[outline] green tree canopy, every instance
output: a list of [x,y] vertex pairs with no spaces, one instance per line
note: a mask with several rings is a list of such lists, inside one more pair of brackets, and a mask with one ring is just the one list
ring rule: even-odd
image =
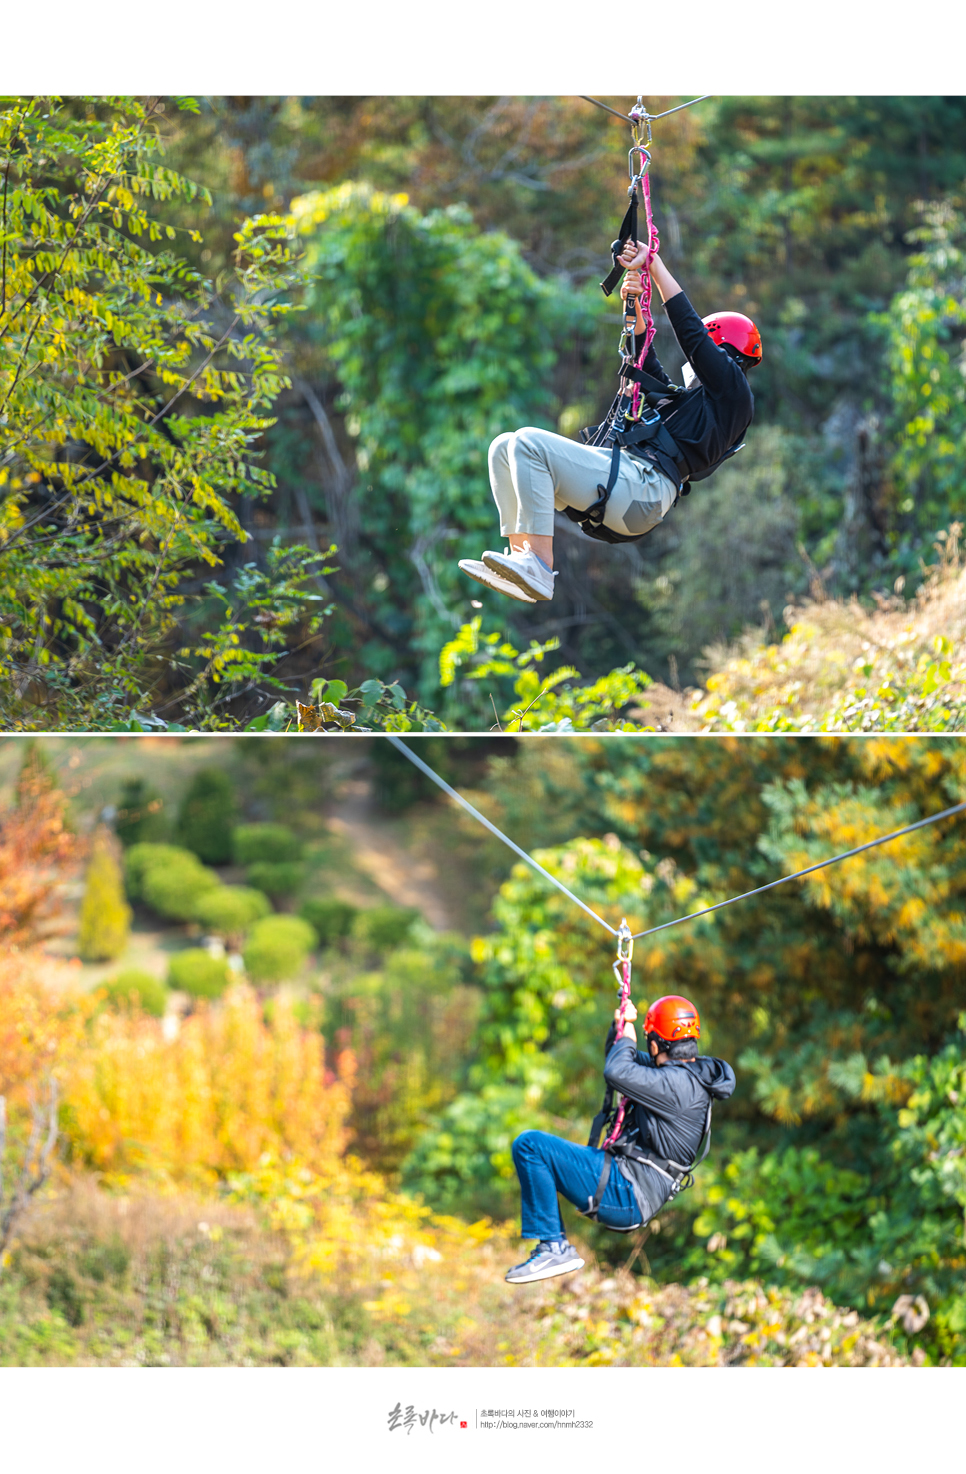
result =
[[[164,164],[158,128],[159,104],[117,97],[11,99],[0,108],[0,633],[3,644],[0,707],[6,727],[123,726],[166,696],[168,717],[204,710],[222,682],[255,680],[273,655],[304,571],[278,555],[267,567],[279,596],[274,625],[257,630],[245,613],[262,592],[236,557],[233,577],[225,571],[226,554],[248,540],[249,507],[274,484],[258,453],[273,402],[286,381],[274,337],[294,276],[285,228],[276,216],[238,222],[231,268],[211,282],[184,259],[184,245],[202,240],[196,226],[209,193]],[[188,615],[200,619],[173,666],[158,664]],[[175,202],[192,209],[189,228],[170,223]],[[201,574],[192,600],[186,581]]]

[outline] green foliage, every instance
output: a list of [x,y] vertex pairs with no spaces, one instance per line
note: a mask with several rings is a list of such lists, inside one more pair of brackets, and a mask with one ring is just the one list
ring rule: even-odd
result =
[[291,861],[272,862],[266,861],[250,864],[246,869],[246,878],[250,884],[265,893],[277,902],[290,898],[298,892],[304,880],[305,868],[301,862]]
[[284,915],[272,915],[256,922],[249,932],[242,954],[246,971],[253,982],[260,985],[273,984],[288,981],[296,977],[304,967],[310,952],[317,944],[318,938],[310,923],[300,916]]
[[357,1065],[351,1117],[352,1148],[380,1170],[395,1175],[433,1117],[453,1099],[462,1084],[479,1004],[479,991],[469,985],[471,967],[466,940],[453,934],[435,934],[423,925],[408,932],[395,928],[380,951],[373,971],[361,971],[357,952],[345,960],[333,953],[327,961],[323,1027],[327,1037],[336,1038],[352,1049]]
[[299,913],[312,927],[318,937],[321,946],[330,947],[345,939],[351,933],[358,910],[356,906],[333,897],[309,897],[300,904]]
[[271,913],[271,905],[266,895],[257,889],[240,886],[216,886],[207,891],[199,898],[195,911],[194,919],[208,931],[234,944],[238,943],[253,924]]
[[888,365],[891,376],[895,445],[892,467],[897,501],[896,538],[901,569],[916,572],[916,553],[962,511],[961,491],[966,468],[966,381],[963,374],[966,327],[966,258],[962,249],[966,234],[961,200],[946,200],[922,205],[923,223],[908,236],[922,248],[910,257],[905,289],[896,295],[881,321],[888,334]]
[[[141,729],[145,711],[164,696],[164,707],[206,723],[218,718],[214,702],[263,669],[267,648],[241,589],[244,577],[207,586],[221,617],[212,632],[184,646],[174,667],[167,660],[180,620],[200,610],[185,578],[221,567],[226,546],[247,541],[245,505],[270,493],[274,478],[258,461],[258,440],[269,426],[271,405],[287,380],[273,339],[290,305],[282,298],[296,279],[286,225],[267,214],[238,224],[231,267],[213,283],[181,254],[202,240],[196,226],[210,194],[164,164],[157,105],[130,98],[36,98],[8,99],[0,109],[0,156],[2,163],[3,300],[0,304],[0,407],[8,447],[0,471],[0,632],[3,644],[0,710],[13,730],[73,726]],[[189,213],[190,226],[171,223],[180,208]]]
[[[148,864],[139,855],[137,864],[141,870],[140,894],[145,903],[161,916],[172,921],[185,922],[195,920],[199,902],[205,893],[220,886],[216,875],[201,864],[190,851],[175,851],[174,856],[154,854],[148,857]],[[167,846],[138,846],[131,849],[150,849],[154,851],[169,851]]]
[[[431,1128],[420,1137],[403,1164],[403,1183],[407,1190],[422,1195],[438,1212],[482,1212],[507,1216],[513,1212],[516,1180],[510,1148],[515,1136],[539,1123],[525,1089],[519,1085],[491,1083],[472,1093],[461,1093],[441,1112]],[[548,1128],[551,1123],[539,1121]]]
[[202,948],[190,948],[174,954],[170,960],[167,983],[170,988],[185,992],[192,997],[209,999],[221,997],[231,980],[227,961],[222,957],[215,957]]
[[[385,682],[376,678],[367,679],[351,692],[344,681],[318,677],[310,683],[310,701],[315,704],[303,708],[298,721],[298,731],[330,730],[363,732],[378,731],[404,732],[409,731],[437,732],[446,730],[444,724],[432,713],[410,698],[398,681]],[[350,710],[350,705],[357,705],[357,711]]]
[[378,953],[405,945],[413,925],[419,917],[419,912],[414,908],[384,904],[358,911],[352,923],[352,936],[367,950]]
[[166,986],[152,974],[142,969],[126,968],[100,985],[106,995],[109,1005],[119,1009],[137,1008],[154,1017],[163,1017],[166,1011],[168,995]]
[[139,843],[157,842],[165,832],[166,827],[162,799],[144,778],[134,777],[124,781],[114,823],[115,831],[122,845],[127,848]]
[[197,857],[189,851],[177,846],[139,841],[126,850],[124,857],[125,884],[128,897],[133,901],[144,901],[144,885],[146,876],[150,869],[172,866],[197,865]]
[[[569,683],[583,679],[573,667],[561,666],[542,677],[537,669],[548,652],[558,650],[560,642],[556,637],[542,644],[531,640],[529,648],[521,653],[498,632],[482,633],[482,616],[474,616],[439,653],[440,684],[445,688],[454,686],[458,669],[467,667],[461,690],[467,693],[469,682],[485,682],[488,695],[494,686],[500,691],[501,705],[509,698],[506,688],[511,683],[519,702],[504,712],[502,719],[507,731],[561,732],[582,730],[627,731],[652,730],[620,715],[643,697],[652,679],[630,664],[584,686],[574,687]],[[483,710],[482,693],[474,693],[474,706]],[[488,725],[481,716],[479,725]]]
[[176,828],[176,838],[206,864],[226,865],[232,859],[232,837],[236,814],[236,803],[232,781],[224,770],[217,768],[204,768],[195,773],[180,806]]
[[109,961],[121,955],[127,944],[132,911],[125,900],[122,872],[115,853],[115,846],[109,833],[102,827],[95,836],[85,879],[85,889],[80,912],[78,947],[81,958],[88,962]]
[[261,822],[236,826],[232,834],[232,857],[237,864],[244,865],[263,861],[276,862],[299,861],[302,857],[304,848],[301,840],[287,825]]
[[294,200],[291,215],[313,283],[307,296],[312,338],[340,388],[338,406],[354,448],[359,483],[360,531],[370,555],[364,573],[352,540],[338,538],[346,575],[365,602],[371,626],[380,634],[369,663],[374,677],[387,677],[404,657],[409,673],[418,668],[418,698],[428,701],[437,688],[435,653],[471,597],[455,565],[453,537],[491,530],[493,513],[485,462],[486,448],[496,433],[528,423],[548,425],[553,406],[546,380],[562,340],[591,332],[600,308],[591,293],[575,292],[566,280],[542,281],[524,260],[517,243],[500,230],[482,231],[462,206],[422,213],[403,196],[383,194],[364,185],[347,185]]

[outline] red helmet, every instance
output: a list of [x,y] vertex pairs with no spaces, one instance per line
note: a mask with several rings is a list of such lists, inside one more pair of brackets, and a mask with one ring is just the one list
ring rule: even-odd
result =
[[657,1000],[650,1005],[644,1020],[643,1028],[646,1036],[655,1035],[660,1039],[670,1042],[687,1038],[700,1038],[700,1019],[695,1005],[680,995],[668,995]]
[[755,363],[760,362],[762,355],[762,347],[760,334],[751,319],[740,313],[728,311],[706,316],[703,321],[712,340],[719,346],[727,344]]

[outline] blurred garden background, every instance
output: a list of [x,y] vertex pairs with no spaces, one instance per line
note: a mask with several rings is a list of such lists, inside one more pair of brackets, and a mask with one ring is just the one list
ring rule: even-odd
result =
[[[597,287],[624,207],[628,128],[579,98],[217,97],[202,99],[7,99],[0,110],[4,274],[0,329],[0,610],[2,722],[11,730],[295,727],[294,698],[344,701],[367,727],[845,730],[960,729],[964,720],[964,594],[958,539],[966,461],[963,230],[966,105],[961,97],[716,97],[656,124],[651,176],[663,255],[702,314],[727,305],[754,316],[766,347],[754,380],[756,420],[745,449],[640,545],[600,546],[559,520],[559,586],[551,607],[520,607],[462,578],[455,563],[495,540],[484,453],[493,435],[532,422],[572,436],[603,412],[613,394],[619,320]],[[672,334],[659,312],[657,348],[672,374],[681,366]],[[681,99],[646,98],[653,112]]]
[[[963,1063],[966,831],[956,818],[636,946],[634,1001],[681,991],[699,1003],[703,1050],[733,1062],[739,1089],[716,1113],[711,1154],[691,1188],[640,1237],[613,1236],[565,1213],[589,1264],[578,1276],[519,1291],[501,1277],[521,1257],[510,1141],[529,1126],[584,1140],[601,1095],[602,1044],[615,999],[607,935],[469,820],[382,739],[133,737],[0,741],[0,1359],[6,1364],[962,1364],[966,1357],[966,1067]],[[796,869],[962,800],[966,757],[955,738],[758,738],[418,738],[421,755],[604,916],[639,931]]]

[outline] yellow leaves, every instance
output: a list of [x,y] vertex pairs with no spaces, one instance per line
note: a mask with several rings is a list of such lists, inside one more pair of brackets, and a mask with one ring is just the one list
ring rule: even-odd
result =
[[334,1164],[342,1152],[353,1061],[343,1054],[335,1080],[326,1074],[322,1036],[297,1024],[290,1003],[278,998],[267,1023],[254,993],[238,987],[217,1007],[202,1006],[186,1020],[175,1039],[166,1039],[161,1020],[106,1012],[97,1022],[89,1048],[78,1056],[65,1083],[75,1150],[93,1167],[109,1174],[134,1168],[177,1180],[213,1181],[228,1172],[251,1170],[265,1153],[289,1152],[316,1168]]

